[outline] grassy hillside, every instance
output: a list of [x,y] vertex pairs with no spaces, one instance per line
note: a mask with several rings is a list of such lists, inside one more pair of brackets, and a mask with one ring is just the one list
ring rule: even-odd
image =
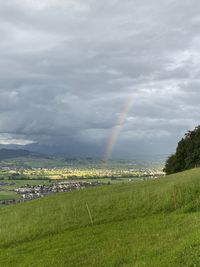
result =
[[[146,266],[150,267],[175,266],[200,266],[200,168],[157,180],[120,185],[114,185],[54,195],[27,203],[0,208],[0,266],[65,266],[69,267],[88,266],[116,267],[125,266]],[[93,225],[89,215],[87,205],[92,217]]]

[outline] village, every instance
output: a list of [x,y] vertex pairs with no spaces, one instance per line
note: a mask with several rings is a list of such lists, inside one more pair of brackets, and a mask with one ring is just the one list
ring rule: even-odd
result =
[[46,196],[51,194],[65,192],[69,192],[75,190],[81,190],[90,187],[94,187],[107,184],[99,181],[86,182],[84,181],[74,182],[70,182],[64,181],[66,182],[59,182],[48,184],[30,185],[28,184],[25,186],[10,190],[18,194],[19,198],[7,199],[0,200],[0,204],[3,205],[17,204],[18,203],[29,201],[39,198],[42,198]]
[[105,184],[122,183],[132,182],[140,180],[156,179],[166,175],[162,170],[151,168],[138,168],[135,166],[117,167],[109,168],[104,166],[104,168],[96,168],[85,166],[85,168],[80,168],[80,166],[72,168],[66,167],[38,168],[34,167],[21,167],[13,165],[8,166],[0,166],[0,205],[7,205],[19,203],[39,198],[42,198],[50,194],[62,192],[69,192],[69,191],[82,189],[88,187],[92,187]]
[[93,181],[95,182],[63,182],[53,183],[49,185],[36,185],[32,186],[28,185],[27,186],[15,189],[13,190],[22,197],[21,198],[21,199],[26,200],[30,200],[43,197],[50,194],[54,193],[63,192],[69,192],[73,190],[78,190],[83,189],[87,187],[91,187],[103,185],[104,183],[97,181]]

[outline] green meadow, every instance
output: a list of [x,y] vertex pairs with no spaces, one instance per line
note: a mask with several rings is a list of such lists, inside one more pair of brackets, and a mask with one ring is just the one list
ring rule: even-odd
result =
[[14,192],[5,190],[1,190],[3,191],[0,191],[0,200],[6,200],[15,199],[19,199],[17,198],[21,197]]
[[42,266],[76,267],[81,266],[123,267],[141,266],[154,267],[185,266],[189,267],[200,266],[200,169],[195,169],[185,172],[153,180],[121,184],[116,184],[67,193],[60,193],[25,203],[18,204],[14,206],[5,206],[0,208],[0,266]]

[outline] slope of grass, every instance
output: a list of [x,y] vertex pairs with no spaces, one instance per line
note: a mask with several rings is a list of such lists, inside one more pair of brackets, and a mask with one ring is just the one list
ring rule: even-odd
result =
[[[106,186],[68,193],[58,194],[26,203],[0,208],[0,266],[97,266],[111,267],[126,266],[146,266],[150,267],[175,266],[200,266],[200,168],[170,176],[162,179],[121,185]],[[88,212],[87,205],[93,219],[93,225]]]

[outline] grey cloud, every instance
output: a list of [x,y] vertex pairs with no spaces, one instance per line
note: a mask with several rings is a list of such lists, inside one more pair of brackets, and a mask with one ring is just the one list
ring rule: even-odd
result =
[[[199,106],[200,92],[199,88],[200,56],[199,50],[200,34],[199,26],[200,22],[199,10],[200,4],[197,0],[171,1],[146,0],[122,1],[117,0],[107,1],[88,0],[84,1],[59,0],[35,1],[8,0],[10,1],[0,1],[0,101],[0,132],[3,136],[0,141],[4,142],[6,133],[11,143],[21,139],[37,142],[37,146],[58,148],[72,154],[101,156],[112,129],[116,122],[127,98],[132,98],[133,104],[124,121],[113,156],[120,154],[132,157],[136,152],[169,153],[173,150],[178,139],[185,131],[199,124]],[[152,144],[158,148],[153,150]]]

